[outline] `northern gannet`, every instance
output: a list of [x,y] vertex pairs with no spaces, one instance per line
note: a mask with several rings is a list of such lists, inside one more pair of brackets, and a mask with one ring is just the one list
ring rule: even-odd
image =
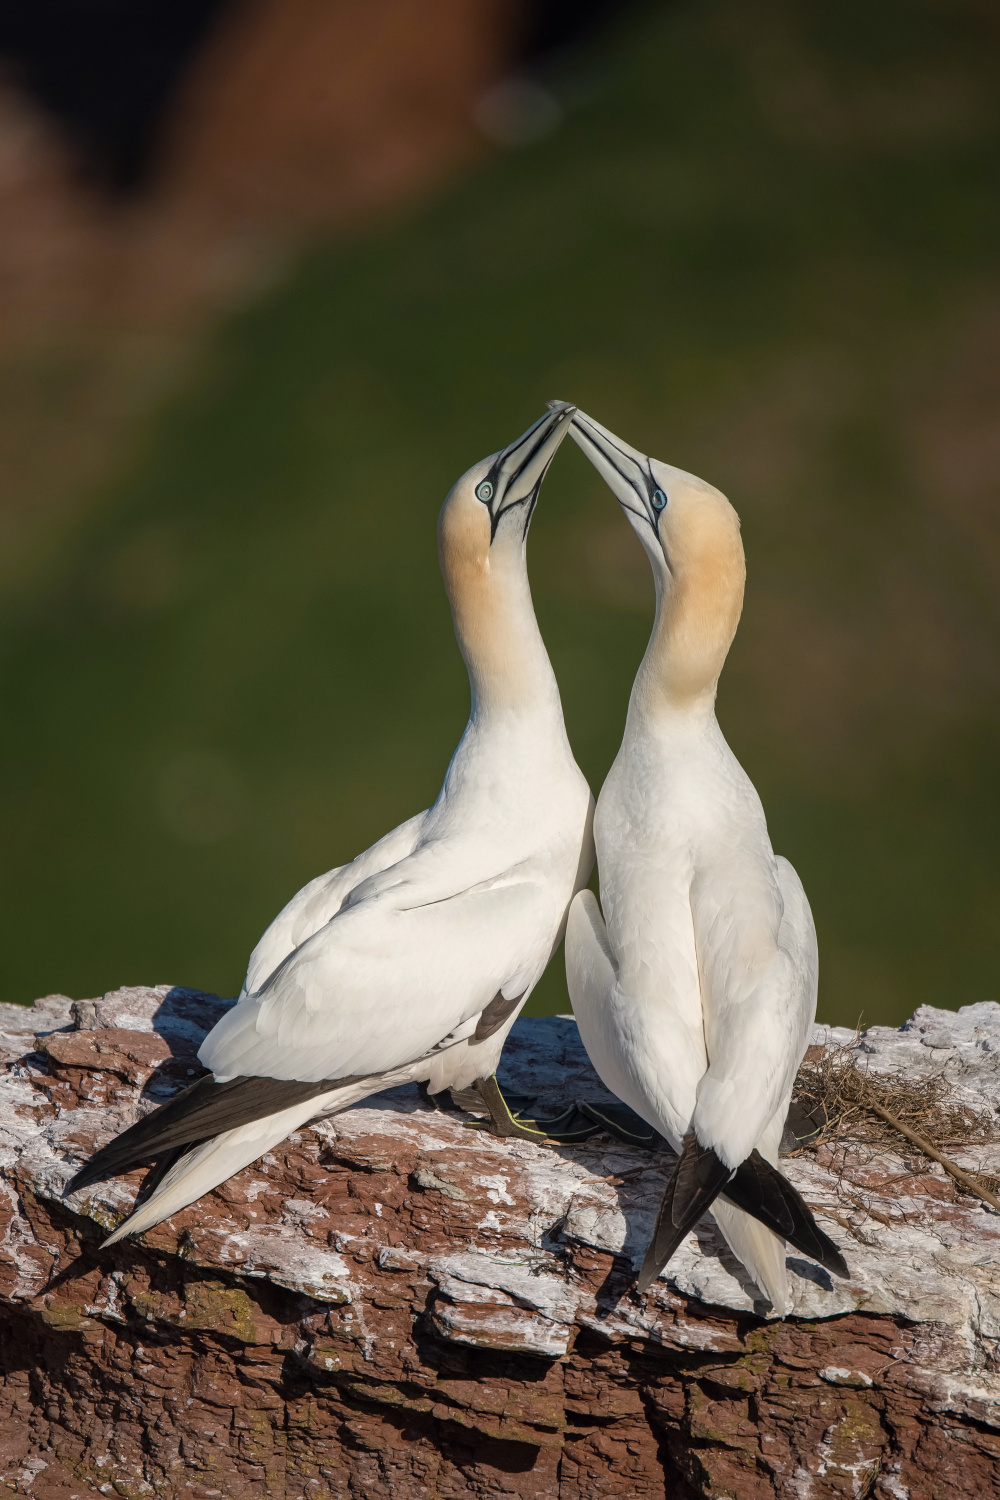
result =
[[145,1160],[160,1159],[143,1201],[104,1243],[142,1231],[196,1200],[311,1120],[343,1109],[377,1090],[416,1080],[434,1093],[477,1086],[500,1134],[524,1134],[506,1108],[493,1075],[509,1030],[562,938],[569,902],[593,869],[592,796],[567,741],[557,684],[535,619],[526,569],[526,536],[541,483],[576,409],[557,402],[521,438],[471,468],[452,488],[439,515],[439,558],[471,689],[471,714],[435,804],[388,834],[352,862],[310,881],[278,914],[252,953],[241,996],[206,1037],[198,1056],[211,1073],[100,1149],[68,1185],[68,1194]]
[[667,1138],[679,1155],[638,1280],[640,1292],[658,1276],[683,1238],[710,1206],[730,1246],[780,1314],[788,1310],[784,1239],[840,1276],[848,1274],[843,1258],[791,1184],[775,1168],[793,1083],[816,1016],[818,945],[806,895],[791,863],[773,853],[759,796],[722,736],[715,714],[716,686],[742,611],[745,565],[738,515],[722,494],[695,476],[641,454],[580,412],[571,435],[612,489],[651,560],[657,606],[652,634],[632,690],[623,742],[598,799],[595,828],[601,899],[582,889],[572,902],[566,937],[566,968],[572,1004],[588,1052],[603,1083]]

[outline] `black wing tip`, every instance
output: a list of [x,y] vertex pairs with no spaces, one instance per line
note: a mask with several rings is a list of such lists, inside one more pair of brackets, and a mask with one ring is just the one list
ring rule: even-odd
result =
[[734,1173],[711,1148],[700,1144],[692,1129],[683,1139],[681,1153],[668,1190],[671,1198],[671,1221],[676,1228],[685,1223],[691,1228],[725,1188]]
[[831,1239],[820,1231],[826,1241],[825,1253],[819,1264],[832,1273],[843,1279],[850,1279],[851,1274],[845,1258],[841,1251]]
[[116,1166],[113,1160],[105,1159],[102,1152],[97,1152],[95,1156],[76,1172],[63,1189],[63,1198],[67,1197],[80,1190],[128,1169],[134,1162],[123,1167]]
[[[145,1122],[141,1121],[136,1125],[128,1128],[95,1152],[91,1158],[70,1179],[63,1191],[64,1198],[98,1182],[126,1172],[161,1155],[163,1148],[158,1148],[156,1143],[144,1141],[141,1127]],[[151,1120],[160,1111],[155,1111],[146,1119]]]
[[655,1261],[650,1264],[650,1256],[648,1251],[636,1280],[636,1292],[640,1295],[645,1294],[653,1283],[659,1278],[661,1268],[656,1267]]
[[220,1083],[209,1072],[102,1146],[64,1189],[65,1196],[104,1178],[115,1176],[155,1160],[180,1147],[190,1147],[215,1135],[337,1087],[329,1081],[282,1080],[263,1076],[239,1076]]
[[822,1230],[813,1217],[808,1227],[811,1231],[811,1237],[801,1233],[794,1239],[789,1239],[788,1243],[814,1260],[825,1269],[843,1279],[850,1279],[850,1271],[845,1258],[837,1244]]
[[654,1232],[636,1281],[636,1291],[643,1294],[662,1273],[678,1246],[719,1195],[724,1193],[731,1201],[786,1240],[791,1246],[840,1278],[850,1279],[850,1272],[841,1250],[818,1225],[814,1213],[791,1182],[756,1150],[734,1174],[711,1148],[700,1145],[692,1131],[684,1139],[680,1157],[665,1191]]
[[76,1172],[62,1190],[62,1195],[65,1199],[77,1191],[89,1185],[98,1179],[99,1173],[92,1172],[91,1168],[92,1164],[88,1164]]
[[700,1145],[692,1130],[684,1139],[680,1157],[665,1190],[655,1229],[636,1282],[637,1292],[645,1292],[660,1275],[685,1237],[690,1232],[719,1195],[732,1175],[732,1171],[711,1148]]
[[725,1190],[726,1197],[738,1207],[782,1237],[792,1247],[843,1279],[850,1279],[850,1272],[843,1254],[835,1243],[820,1227],[813,1211],[789,1179],[755,1149],[742,1164]]

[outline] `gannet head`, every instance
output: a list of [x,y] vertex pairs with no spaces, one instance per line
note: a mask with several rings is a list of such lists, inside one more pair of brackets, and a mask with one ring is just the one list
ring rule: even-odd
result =
[[610,486],[650,559],[657,593],[658,625],[653,637],[672,698],[690,698],[714,687],[740,619],[745,581],[745,561],[737,512],[722,493],[696,476],[639,452],[579,410],[573,419],[571,435]]
[[438,526],[443,567],[447,579],[458,569],[483,569],[489,566],[492,553],[514,549],[521,553],[543,478],[557,450],[569,430],[576,408],[567,403],[557,402],[523,434],[505,448],[473,465],[453,486],[442,507]]

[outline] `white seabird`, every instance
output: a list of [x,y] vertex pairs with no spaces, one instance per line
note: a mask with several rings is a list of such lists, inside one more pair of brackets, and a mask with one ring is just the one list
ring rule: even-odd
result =
[[651,561],[656,597],[655,624],[632,691],[622,745],[599,797],[594,823],[602,904],[586,889],[573,899],[567,930],[566,963],[570,995],[586,1048],[603,1083],[667,1138],[681,1158],[666,1192],[638,1283],[642,1291],[658,1276],[685,1235],[710,1206],[730,1246],[780,1315],[788,1309],[784,1239],[841,1276],[848,1273],[843,1258],[791,1184],[775,1168],[793,1084],[816,1016],[818,945],[806,894],[791,863],[773,853],[759,796],[722,736],[714,711],[718,680],[741,615],[746,570],[737,513],[722,494],[696,477],[640,453],[579,412],[571,435],[611,487]]
[[471,715],[434,805],[391,832],[351,863],[312,880],[277,915],[253,952],[240,1000],[209,1033],[198,1055],[211,1074],[107,1144],[70,1182],[67,1193],[154,1157],[160,1162],[136,1210],[104,1243],[142,1231],[196,1200],[312,1119],[339,1111],[382,1088],[416,1080],[432,1093],[478,1086],[498,1134],[525,1134],[508,1112],[493,1075],[510,1028],[562,938],[569,904],[593,869],[592,797],[567,740],[557,684],[535,619],[526,570],[527,530],[546,470],[569,427],[575,408],[558,402],[515,443],[470,468],[446,498],[438,521],[441,567],[471,685]]

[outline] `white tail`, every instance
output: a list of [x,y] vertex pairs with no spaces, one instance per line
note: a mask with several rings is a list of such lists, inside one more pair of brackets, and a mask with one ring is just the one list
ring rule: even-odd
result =
[[[787,1315],[789,1301],[785,1241],[753,1217],[722,1199],[717,1199],[711,1211],[731,1249],[772,1304],[776,1315],[783,1317]],[[776,1167],[778,1162],[779,1144],[790,1096],[789,1092],[756,1145],[764,1158]]]
[[711,1208],[711,1212],[731,1249],[772,1304],[776,1314],[784,1318],[788,1309],[788,1289],[784,1241],[769,1229],[737,1207],[718,1198]]

